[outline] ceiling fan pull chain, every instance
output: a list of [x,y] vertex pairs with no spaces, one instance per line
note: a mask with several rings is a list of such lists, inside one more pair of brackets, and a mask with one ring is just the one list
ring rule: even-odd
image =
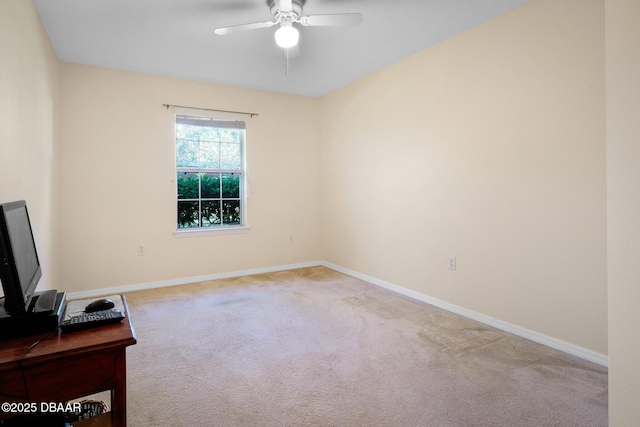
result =
[[289,82],[289,49],[284,49],[285,51],[285,73],[287,85]]

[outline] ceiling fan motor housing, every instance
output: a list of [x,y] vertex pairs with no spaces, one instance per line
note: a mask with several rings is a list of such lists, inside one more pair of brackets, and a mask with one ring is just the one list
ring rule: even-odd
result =
[[[301,16],[303,8],[304,0],[292,0],[291,5],[292,3],[292,11],[296,16],[296,18]],[[278,14],[278,10],[277,5],[275,0],[268,0],[268,6],[269,4],[271,14],[276,18]]]

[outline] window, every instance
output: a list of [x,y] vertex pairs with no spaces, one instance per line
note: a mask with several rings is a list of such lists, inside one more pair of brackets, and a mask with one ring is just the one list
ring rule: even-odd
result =
[[178,231],[196,230],[217,230],[245,227],[244,178],[245,122],[238,120],[229,120],[191,115],[176,115],[175,131],[176,137],[177,227]]

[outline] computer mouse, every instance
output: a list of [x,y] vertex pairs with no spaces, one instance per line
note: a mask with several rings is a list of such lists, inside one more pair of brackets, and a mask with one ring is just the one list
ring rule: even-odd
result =
[[112,308],[116,305],[111,300],[106,298],[102,298],[92,302],[85,307],[85,312],[90,313],[103,310],[107,310]]

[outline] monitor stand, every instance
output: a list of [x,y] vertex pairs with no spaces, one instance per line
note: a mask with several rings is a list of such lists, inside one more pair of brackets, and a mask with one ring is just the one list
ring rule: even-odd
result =
[[49,314],[54,311],[56,300],[57,294],[57,290],[54,289],[35,293],[31,299],[27,311],[27,313],[31,315],[44,316]]
[[0,339],[30,335],[45,332],[53,331],[57,329],[62,318],[66,303],[66,293],[55,290],[49,290],[36,293],[32,299],[27,313],[23,314],[13,315],[7,314],[4,305],[4,298],[0,299]]

